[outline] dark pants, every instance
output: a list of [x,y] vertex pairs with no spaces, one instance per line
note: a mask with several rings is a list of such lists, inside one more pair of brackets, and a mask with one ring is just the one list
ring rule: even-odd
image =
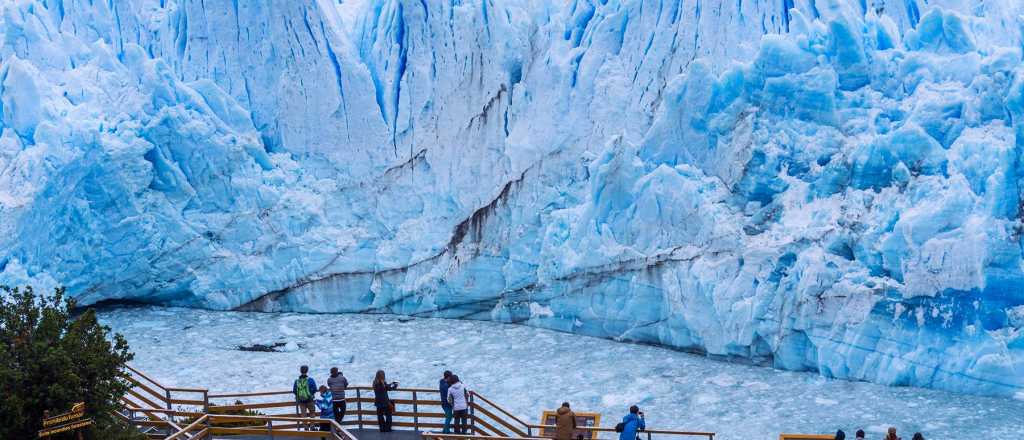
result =
[[377,407],[376,410],[377,417],[379,429],[380,432],[392,432],[392,414],[389,407]]
[[457,410],[452,414],[454,414],[455,424],[455,434],[469,434],[468,429],[468,410]]
[[453,407],[445,405],[442,408],[444,412],[444,418],[443,433],[447,434],[451,433],[451,425],[453,418]]
[[346,401],[332,401],[333,407],[334,418],[337,423],[341,425],[344,418],[346,410]]

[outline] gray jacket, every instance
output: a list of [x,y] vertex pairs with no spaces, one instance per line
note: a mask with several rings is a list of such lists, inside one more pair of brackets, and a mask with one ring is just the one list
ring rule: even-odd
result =
[[345,401],[345,391],[348,386],[348,381],[341,373],[337,376],[333,377],[329,377],[327,382],[333,397],[333,401]]

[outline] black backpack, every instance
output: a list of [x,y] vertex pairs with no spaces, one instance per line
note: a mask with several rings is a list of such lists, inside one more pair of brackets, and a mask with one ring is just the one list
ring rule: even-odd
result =
[[624,431],[625,425],[622,421],[615,426],[615,432],[621,433]]

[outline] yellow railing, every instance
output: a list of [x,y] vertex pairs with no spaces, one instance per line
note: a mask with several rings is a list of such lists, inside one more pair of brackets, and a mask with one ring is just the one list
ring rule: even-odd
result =
[[[213,435],[285,435],[295,437],[323,437],[327,432],[298,430],[303,427],[329,424],[331,437],[337,440],[357,440],[346,428],[376,427],[376,418],[372,387],[356,386],[347,388],[345,420],[340,424],[333,420],[295,417],[298,409],[291,390],[212,394],[207,389],[167,387],[129,366],[132,388],[123,400],[127,420],[138,427],[156,427],[168,433],[164,440],[200,440]],[[543,438],[541,433],[552,426],[529,424],[475,391],[469,393],[469,428],[471,435],[423,434],[434,440],[485,439],[492,440],[527,440]],[[445,415],[442,410],[439,389],[399,388],[388,393],[395,404],[393,427],[419,430],[443,428]],[[713,440],[716,433],[661,430],[647,430],[639,433],[642,439],[651,440],[655,437],[698,436]],[[576,431],[591,431],[593,440],[610,440],[618,437],[613,428],[579,427]],[[202,400],[176,398],[175,393],[202,394]],[[217,404],[227,398],[234,402]]]

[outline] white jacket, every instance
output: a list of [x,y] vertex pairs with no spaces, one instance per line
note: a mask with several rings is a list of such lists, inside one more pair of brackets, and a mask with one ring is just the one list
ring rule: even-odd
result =
[[448,390],[448,399],[451,403],[454,411],[468,410],[468,404],[467,395],[468,393],[461,382],[456,383],[451,385]]

